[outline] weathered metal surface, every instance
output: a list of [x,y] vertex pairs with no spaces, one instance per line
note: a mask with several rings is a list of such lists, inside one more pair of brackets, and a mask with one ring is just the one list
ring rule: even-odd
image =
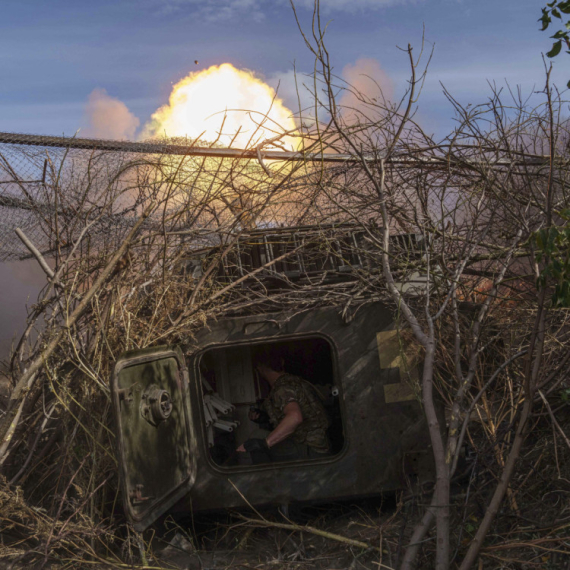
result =
[[172,400],[170,394],[166,391],[151,383],[141,397],[140,411],[144,419],[148,421],[150,425],[157,427],[161,422],[165,421],[170,417],[172,410]]
[[124,354],[117,362],[111,385],[116,422],[123,500],[126,512],[137,528],[144,528],[171,506],[191,488],[195,474],[195,448],[193,432],[189,419],[187,371],[184,358],[179,348],[169,347],[160,347]]
[[[417,350],[404,334],[398,336],[391,312],[381,302],[364,306],[348,325],[343,323],[339,309],[332,307],[307,310],[296,314],[281,313],[228,319],[212,324],[185,347],[189,371],[188,415],[195,431],[196,447],[191,456],[197,461],[195,481],[185,496],[176,506],[176,510],[200,511],[246,506],[246,501],[253,505],[330,500],[371,495],[404,487],[409,476],[420,470],[430,471],[427,431],[420,404],[413,391],[417,375],[415,356]],[[338,390],[342,415],[344,446],[336,455],[322,459],[277,464],[221,466],[213,462],[209,451],[200,375],[201,358],[209,351],[223,348],[249,351],[261,344],[285,341],[300,341],[311,338],[325,338],[331,348],[333,377],[329,382]],[[177,478],[172,472],[167,475],[148,459],[139,463],[136,454],[123,456],[129,484],[137,491],[135,472],[149,483],[156,477]],[[131,425],[130,438],[136,439],[137,430],[141,428],[141,436],[150,429],[159,430],[173,420],[178,406],[173,397],[172,417],[155,428],[143,419]],[[147,445],[133,443],[133,448],[147,456]],[[138,529],[151,521],[151,515],[136,520]],[[177,446],[182,448],[185,440],[177,431]],[[402,351],[411,357],[402,361]],[[143,498],[147,493],[146,486],[140,493]],[[186,457],[184,450],[179,449],[180,457]],[[167,509],[154,509],[154,514]],[[147,382],[157,384],[155,378]],[[172,468],[179,475],[181,469]],[[395,392],[393,385],[401,386]]]
[[[399,373],[398,382],[384,384],[384,399],[386,403],[414,400],[419,397],[418,352],[416,343],[409,337],[412,335],[402,335],[396,330],[377,332],[376,336],[381,370],[397,369]],[[407,345],[403,351],[405,342]]]

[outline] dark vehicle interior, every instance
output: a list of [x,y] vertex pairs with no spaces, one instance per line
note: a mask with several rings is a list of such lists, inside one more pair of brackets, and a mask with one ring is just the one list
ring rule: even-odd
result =
[[[328,435],[331,445],[331,455],[337,455],[344,445],[343,425],[340,402],[339,386],[335,379],[335,371],[333,351],[328,341],[320,337],[305,337],[283,341],[231,346],[211,349],[202,354],[200,363],[206,431],[211,460],[218,465],[228,467],[247,465],[251,464],[250,455],[236,452],[236,448],[247,439],[259,433],[260,426],[248,419],[250,410],[260,409],[271,388],[256,370],[256,359],[261,352],[269,350],[281,355],[285,372],[301,377],[310,383],[326,411],[329,421]],[[266,424],[265,429],[272,429]]]

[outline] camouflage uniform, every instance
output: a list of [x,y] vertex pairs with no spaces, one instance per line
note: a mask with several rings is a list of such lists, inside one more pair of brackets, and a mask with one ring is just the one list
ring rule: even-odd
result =
[[263,405],[264,409],[268,413],[272,426],[276,427],[285,416],[284,409],[289,402],[297,402],[301,410],[303,420],[291,437],[295,443],[308,446],[309,450],[319,453],[325,454],[330,452],[330,446],[327,434],[329,422],[326,412],[315,390],[305,379],[289,374],[283,374],[276,381]]

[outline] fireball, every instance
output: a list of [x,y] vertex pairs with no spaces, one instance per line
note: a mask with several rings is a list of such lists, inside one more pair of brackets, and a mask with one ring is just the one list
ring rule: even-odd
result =
[[[187,137],[194,140],[198,138],[204,142],[216,142],[226,147],[244,148],[254,146],[265,140],[274,138],[287,132],[294,134],[296,127],[292,113],[276,95],[275,91],[250,71],[237,69],[227,62],[200,72],[192,72],[173,87],[168,104],[161,107],[153,114],[150,122],[145,128],[143,137]],[[295,149],[295,139],[291,136],[284,136],[281,140],[287,149]]]

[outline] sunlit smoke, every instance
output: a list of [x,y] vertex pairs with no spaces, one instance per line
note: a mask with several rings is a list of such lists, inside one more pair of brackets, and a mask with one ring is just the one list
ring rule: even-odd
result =
[[366,102],[377,104],[381,106],[387,105],[394,97],[394,82],[382,68],[377,60],[368,58],[360,58],[353,64],[348,64],[343,68],[342,75],[347,84],[347,88],[343,93],[339,101],[343,109],[343,116],[348,123],[357,121],[360,117],[360,111],[369,114],[370,107]]
[[140,123],[139,119],[129,111],[128,107],[120,100],[110,96],[105,89],[96,88],[90,94],[85,109],[85,113],[87,121],[87,128],[82,131],[82,135],[96,138],[113,139],[133,139],[136,131]]
[[[168,104],[160,108],[152,115],[152,119],[145,127],[142,137],[187,137],[193,140],[198,138],[205,142],[217,142],[223,146],[231,146],[241,148],[258,144],[262,141],[290,131],[295,131],[296,126],[291,112],[276,95],[274,90],[249,71],[237,69],[230,64],[226,63],[219,66],[213,66],[206,70],[190,74],[174,86]],[[292,137],[285,137],[283,141],[289,150],[296,144]]]

